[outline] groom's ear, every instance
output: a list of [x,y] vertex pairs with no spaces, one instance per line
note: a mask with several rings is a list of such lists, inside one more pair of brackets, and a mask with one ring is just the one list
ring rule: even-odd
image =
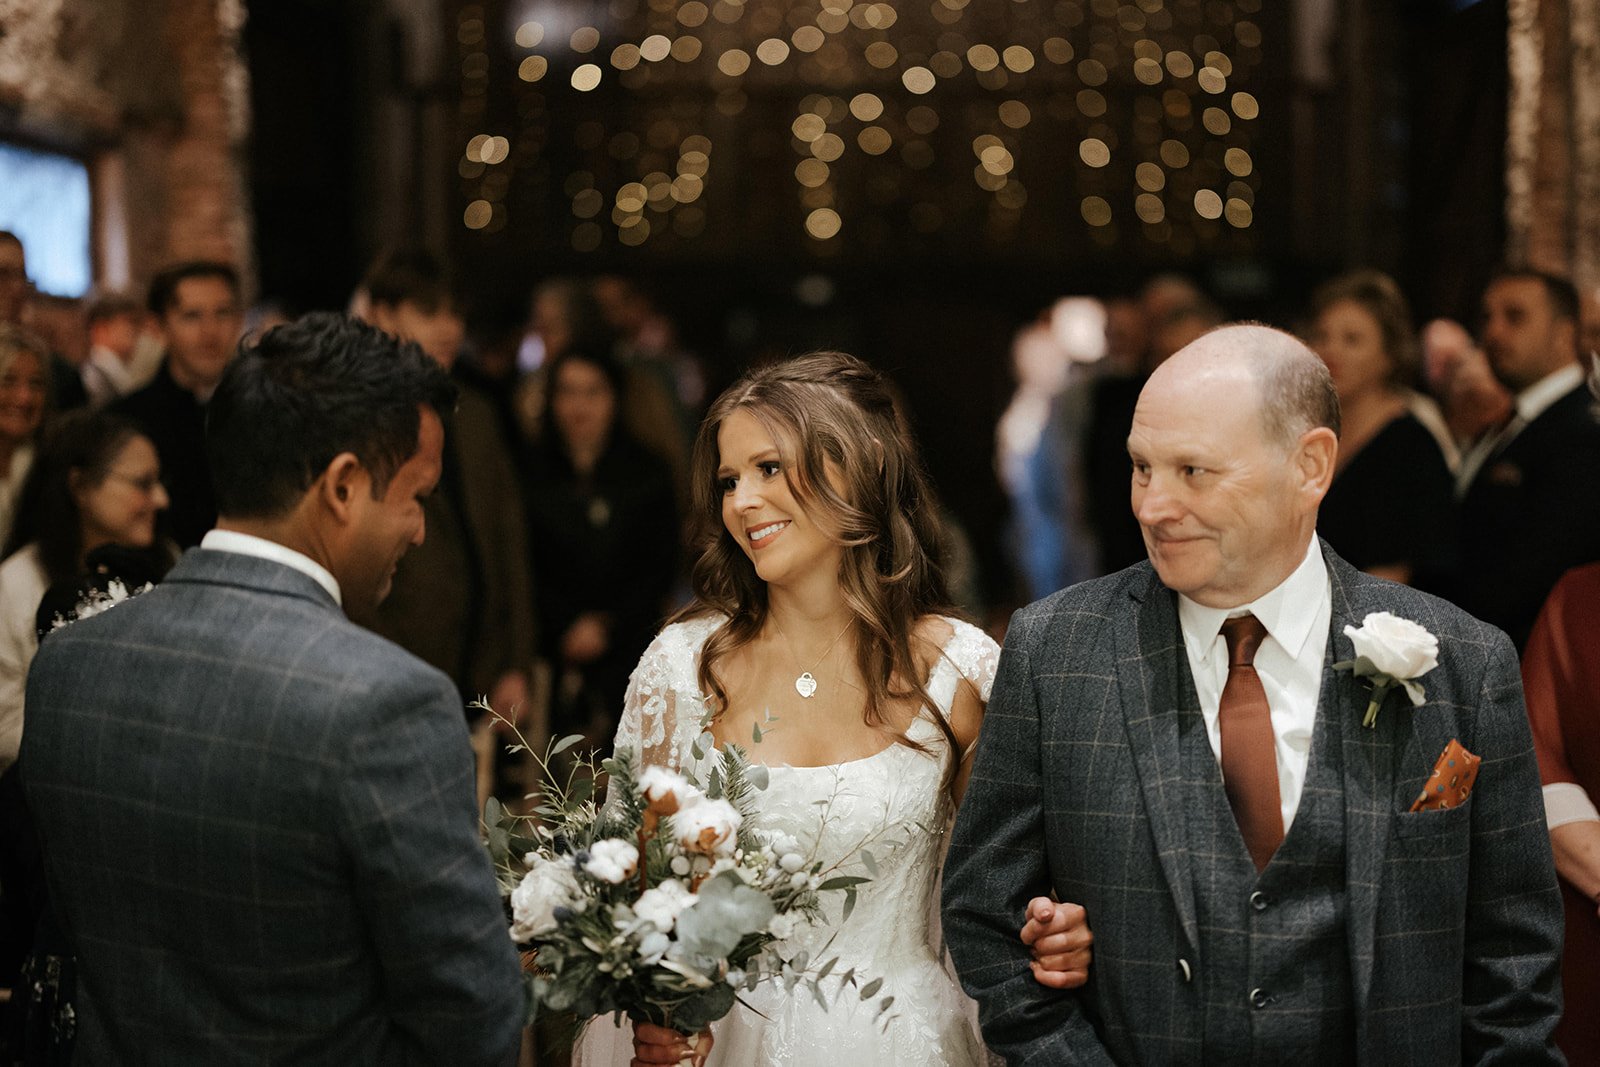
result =
[[352,523],[362,495],[370,490],[370,475],[352,452],[342,452],[333,459],[313,486],[313,492],[321,509],[333,516],[341,526]]

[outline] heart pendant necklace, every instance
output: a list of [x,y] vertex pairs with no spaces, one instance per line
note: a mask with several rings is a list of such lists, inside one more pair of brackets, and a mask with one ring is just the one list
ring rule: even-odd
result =
[[[851,626],[849,622],[827,646],[809,669],[803,669],[794,681],[794,688],[803,699],[811,699],[818,689],[818,682],[813,672],[828,655]],[[794,648],[787,636],[774,619],[774,625],[777,629],[796,665],[800,665],[799,657],[795,655]]]

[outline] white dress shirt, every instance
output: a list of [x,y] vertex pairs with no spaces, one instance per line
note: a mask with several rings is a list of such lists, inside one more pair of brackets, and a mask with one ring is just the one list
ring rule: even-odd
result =
[[312,578],[342,607],[342,595],[338,582],[328,570],[309,557],[280,543],[232,530],[213,529],[206,534],[200,544],[201,549],[229,552],[270,560],[292,568]]
[[112,351],[104,346],[94,346],[80,371],[81,380],[93,406],[98,408],[132,392],[139,383],[131,367]]
[[1268,701],[1276,751],[1283,828],[1286,834],[1297,810],[1305,784],[1331,618],[1331,593],[1327,570],[1317,538],[1312,538],[1302,563],[1282,583],[1253,602],[1231,609],[1208,608],[1179,595],[1179,615],[1184,641],[1212,751],[1221,760],[1220,701],[1227,674],[1228,661],[1226,641],[1219,631],[1225,619],[1253,613],[1268,631],[1253,660]]

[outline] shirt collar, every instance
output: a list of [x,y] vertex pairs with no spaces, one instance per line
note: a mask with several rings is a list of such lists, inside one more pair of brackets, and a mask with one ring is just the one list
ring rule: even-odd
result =
[[1317,618],[1320,602],[1329,597],[1327,570],[1318,539],[1313,535],[1303,560],[1291,574],[1275,588],[1254,601],[1235,608],[1208,608],[1179,593],[1179,616],[1184,638],[1194,658],[1204,660],[1209,656],[1224,620],[1251,613],[1262,622],[1268,633],[1291,657],[1298,658]]
[[1579,363],[1573,362],[1550,374],[1517,394],[1514,402],[1517,415],[1523,423],[1530,423],[1564,396],[1582,383],[1584,379],[1583,367]]
[[93,346],[90,351],[89,362],[119,388],[125,389],[132,383],[133,377],[130,367],[110,349],[103,346]]
[[342,595],[338,582],[328,570],[309,557],[280,543],[232,530],[213,529],[204,536],[199,547],[204,549],[227,552],[265,559],[279,563],[301,572],[316,581],[342,607]]

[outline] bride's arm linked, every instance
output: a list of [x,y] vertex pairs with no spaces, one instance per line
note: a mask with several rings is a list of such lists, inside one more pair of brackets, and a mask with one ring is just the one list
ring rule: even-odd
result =
[[[1083,907],[1072,903],[1058,903],[1043,895],[1029,901],[1018,936],[1031,953],[1030,969],[1038,983],[1052,989],[1073,989],[1086,984],[1091,957],[1092,936]],[[949,716],[952,728],[963,749],[955,789],[958,804],[964,794],[970,777],[980,726],[996,674],[999,649],[986,636],[974,632],[968,647],[957,652],[957,665],[962,677],[952,701]]]
[[1075,997],[1044,986],[1016,924],[1049,898],[1051,879],[1044,848],[1043,781],[1041,723],[1032,680],[1030,637],[1020,615],[1014,619],[997,670],[969,788],[957,820],[944,875],[944,933],[967,992],[978,1001],[987,1046],[1011,1062],[1108,1064],[1112,1063]]

